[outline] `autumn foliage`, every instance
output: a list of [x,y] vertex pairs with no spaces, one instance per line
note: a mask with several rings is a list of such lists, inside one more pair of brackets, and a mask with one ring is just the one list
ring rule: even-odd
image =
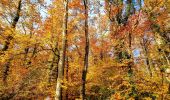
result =
[[[127,100],[170,100],[170,0],[0,0],[0,100],[52,100],[57,98],[58,83],[61,83],[61,96],[60,100]],[[61,73],[63,67],[63,77]]]

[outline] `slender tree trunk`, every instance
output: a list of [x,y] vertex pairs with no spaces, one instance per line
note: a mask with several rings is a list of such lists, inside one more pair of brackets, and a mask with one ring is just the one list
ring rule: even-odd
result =
[[[68,77],[69,73],[69,63],[68,56],[66,56],[66,61],[65,74],[65,79],[67,83],[68,81],[69,75]],[[64,100],[68,100],[68,87],[65,91]]]
[[142,44],[144,51],[146,61],[146,65],[150,75],[151,78],[152,76],[152,72],[149,59],[148,55],[148,51],[147,40],[143,39]]
[[129,79],[129,83],[131,87],[131,92],[133,96],[135,95],[137,91],[136,88],[133,78],[134,74],[134,71],[132,67],[133,67],[134,63],[133,55],[132,50],[132,34],[130,31],[129,35],[128,39],[129,37],[129,58],[130,62],[128,64],[128,73]]
[[58,66],[60,58],[59,51],[57,47],[57,44],[53,52],[53,58],[50,66],[49,73],[49,78],[48,82],[50,83],[56,81],[57,81],[58,71]]
[[60,55],[61,53],[58,69],[58,75],[56,87],[56,93],[55,100],[62,100],[62,82],[64,78],[64,69],[65,63],[66,51],[67,37],[67,31],[68,33],[67,29],[68,17],[68,0],[64,0],[64,8],[65,12],[64,12],[63,27],[63,32],[62,45],[62,49]]
[[126,8],[124,19],[124,22],[123,22],[125,25],[128,20],[129,16],[135,13],[135,10],[133,2],[132,1],[134,0],[127,0],[126,3],[127,7]]
[[168,84],[168,94],[170,94],[170,84]]
[[[133,61],[130,61],[128,65],[128,72],[130,83],[132,80],[131,81],[132,78],[133,70],[132,69],[132,65]],[[132,60],[132,53],[131,49],[132,39],[132,35],[133,34],[129,33],[129,38],[128,36],[129,40],[128,38],[129,42],[129,53],[128,56],[129,54],[129,59]]]
[[[20,17],[21,7],[21,2],[23,1],[20,0],[18,3],[17,13],[16,14],[14,19],[13,20],[13,24],[12,22],[11,28],[14,29],[16,28],[16,24],[17,24]],[[7,84],[6,80],[7,78],[10,67],[11,59],[12,61],[13,57],[10,57],[7,61],[4,66],[5,69],[3,75],[3,80],[4,84]],[[13,36],[9,35],[6,40],[3,48],[2,51],[7,51],[9,48],[9,46],[13,38]]]
[[85,45],[85,50],[84,63],[84,67],[82,73],[82,84],[81,95],[81,99],[84,100],[85,100],[86,95],[85,90],[86,92],[86,85],[85,87],[86,83],[86,77],[88,69],[88,63],[89,49],[89,40],[88,25],[88,0],[84,0],[85,15],[85,42],[86,40]]
[[[21,0],[18,2],[18,5],[17,12],[14,19],[13,20],[11,27],[14,29],[15,29],[16,25],[17,24],[20,17],[21,7]],[[2,51],[7,51],[9,47],[10,43],[13,38],[10,34],[7,38],[7,40],[5,42],[4,49],[3,47]]]
[[[163,88],[164,85],[164,72],[162,70],[161,75],[162,81],[161,84]],[[164,91],[162,91],[161,96],[161,100],[164,100]]]
[[146,53],[146,62],[149,72],[151,78],[152,76],[152,72],[151,67],[149,62],[149,58],[147,52]]

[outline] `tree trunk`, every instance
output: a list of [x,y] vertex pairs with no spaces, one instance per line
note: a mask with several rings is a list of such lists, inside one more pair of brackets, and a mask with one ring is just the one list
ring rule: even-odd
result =
[[[68,77],[69,73],[69,63],[68,56],[66,56],[66,61],[65,74],[65,79],[68,84],[69,75]],[[64,98],[64,100],[68,100],[68,87],[65,91]]]
[[60,57],[58,46],[58,44],[57,42],[53,51],[53,56],[51,64],[49,70],[49,77],[48,82],[50,83],[56,81],[57,81],[58,73],[58,68]]
[[[4,84],[7,84],[6,80],[8,75],[9,70],[11,61],[13,58],[14,57],[10,57],[7,61],[4,66],[5,68],[3,75],[3,80]],[[22,1],[21,0],[18,2],[18,6],[16,15],[14,19],[13,18],[13,22],[11,26],[14,30],[16,26],[16,24],[17,24],[20,17],[21,7],[21,3]],[[9,46],[13,38],[13,36],[9,35],[6,40],[3,48],[2,51],[7,51],[9,48]]]
[[133,78],[134,74],[134,71],[132,67],[133,67],[134,63],[133,55],[132,50],[132,34],[130,31],[129,35],[128,40],[129,38],[129,58],[130,62],[128,64],[128,71],[129,83],[131,87],[131,92],[132,96],[135,96],[137,91],[136,88]]
[[125,15],[123,21],[124,19],[123,23],[126,24],[130,15],[134,14],[135,12],[134,4],[133,4],[132,0],[127,0],[126,3],[127,7],[126,8]]
[[83,100],[85,100],[86,94],[85,95],[86,88],[85,84],[86,86],[86,78],[88,67],[88,63],[89,49],[89,40],[88,25],[88,0],[84,0],[85,15],[85,50],[84,63],[84,67],[82,73],[82,83],[81,98]]
[[[17,24],[20,17],[21,7],[21,0],[20,0],[18,4],[17,12],[15,18],[14,17],[13,22],[11,26],[14,30],[16,26],[16,24]],[[5,42],[4,49],[3,47],[2,51],[7,51],[9,47],[10,43],[10,42],[13,38],[10,34],[7,38],[7,40]]]
[[58,69],[58,75],[56,87],[56,93],[55,100],[62,100],[62,82],[64,78],[64,69],[65,63],[66,51],[67,37],[67,31],[68,33],[67,29],[68,17],[68,0],[64,0],[64,8],[65,12],[64,13],[63,26],[63,30],[62,45],[62,49],[60,55],[61,53],[60,58]]
[[148,53],[148,49],[147,42],[149,41],[143,38],[142,44],[145,56],[147,68],[149,72],[150,76],[151,78],[152,76],[152,72],[149,59]]

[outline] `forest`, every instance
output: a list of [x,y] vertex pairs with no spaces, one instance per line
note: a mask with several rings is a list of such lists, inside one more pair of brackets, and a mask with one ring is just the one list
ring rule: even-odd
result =
[[170,0],[0,0],[0,100],[170,100]]

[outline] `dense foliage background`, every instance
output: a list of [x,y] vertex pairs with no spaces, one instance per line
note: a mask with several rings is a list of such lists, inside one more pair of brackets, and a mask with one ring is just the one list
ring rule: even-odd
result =
[[[170,0],[0,0],[0,100],[54,100],[73,100],[77,99],[96,100],[170,100]],[[58,94],[62,95],[59,98]]]

